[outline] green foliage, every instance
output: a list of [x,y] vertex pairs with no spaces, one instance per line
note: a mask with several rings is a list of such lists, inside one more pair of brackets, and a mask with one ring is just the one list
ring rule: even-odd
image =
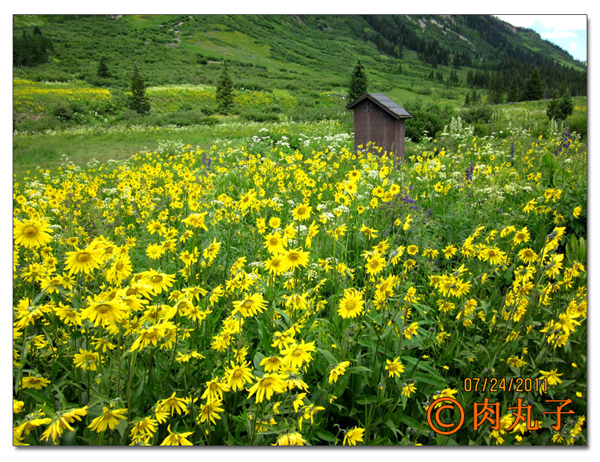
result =
[[566,246],[566,256],[568,262],[576,262],[581,263],[585,265],[587,264],[587,243],[585,238],[581,237],[578,238],[572,234]]
[[229,74],[227,67],[227,63],[223,63],[222,70],[217,82],[216,91],[216,100],[219,112],[222,114],[229,114],[233,107],[233,81]]
[[[65,96],[65,104],[59,104],[43,95],[33,94],[15,98],[13,124],[16,130],[29,131],[52,129],[69,129],[77,125],[105,127],[118,122],[187,126],[219,112],[215,88],[221,68],[219,61],[226,46],[228,71],[235,84],[234,103],[228,117],[242,120],[347,121],[348,64],[359,60],[369,71],[369,89],[384,93],[401,104],[418,96],[421,105],[443,101],[456,108],[464,103],[474,107],[485,98],[494,72],[502,75],[506,86],[513,80],[524,82],[532,66],[538,66],[549,90],[566,87],[565,81],[574,81],[570,94],[581,94],[580,79],[585,80],[585,66],[568,61],[545,43],[520,33],[505,35],[498,22],[486,17],[426,17],[302,16],[181,16],[171,15],[75,16],[15,16],[15,37],[39,25],[54,42],[53,60],[35,67],[14,67],[14,78],[42,82],[63,82],[65,89],[80,86],[82,81],[110,90],[110,102],[89,104],[81,97],[79,108]],[[153,116],[141,115],[129,108],[128,98],[122,97],[130,88],[131,63],[121,58],[130,49],[136,49],[136,60],[143,72]],[[471,60],[463,40],[453,40],[433,27],[405,30],[416,18],[429,23],[433,20],[467,37],[480,53],[482,60]],[[437,132],[452,119],[441,120],[434,114],[424,114],[424,121],[408,120],[407,128],[417,141],[425,130]],[[548,126],[543,107],[533,106],[520,112],[531,114],[521,125],[539,134],[547,133]],[[463,120],[474,120],[476,134],[483,135],[505,130],[512,121],[475,117]],[[578,108],[563,125],[586,136],[587,121]],[[505,38],[509,47],[499,47],[497,40],[472,34],[487,28]],[[98,77],[99,63],[104,57],[110,66],[110,77]],[[542,51],[534,54],[524,51],[519,41]],[[563,63],[564,69],[548,62],[549,55]],[[394,41],[394,37],[412,37],[416,41]],[[518,91],[505,99],[512,101],[521,98]],[[510,55],[510,60],[497,61],[504,54]],[[193,86],[197,89],[188,91],[184,86]],[[283,101],[277,94],[287,95]],[[448,66],[442,63],[448,57]]]
[[100,59],[97,71],[97,76],[101,78],[107,78],[111,77],[111,74],[108,65],[108,61],[106,57],[104,56],[103,55],[101,59]]
[[424,104],[417,101],[405,108],[414,116],[406,121],[406,137],[415,142],[419,142],[427,137],[435,138],[436,134],[442,130],[444,126],[448,125],[455,114],[455,110],[449,106],[444,106],[432,103]]
[[583,138],[587,138],[587,129],[588,121],[586,113],[578,113],[570,117],[564,123],[569,127],[571,131],[580,134]]
[[470,106],[471,102],[470,95],[471,94],[467,92],[465,95],[464,106]]
[[[343,117],[348,87],[348,64],[359,60],[369,72],[369,90],[385,93],[395,101],[407,101],[418,95],[424,104],[445,99],[451,104],[462,103],[465,93],[470,92],[469,103],[474,104],[489,89],[490,75],[495,72],[502,73],[506,86],[517,74],[523,82],[532,66],[538,66],[549,90],[565,87],[570,81],[572,95],[585,94],[585,66],[571,61],[544,42],[521,33],[507,34],[500,23],[487,17],[394,16],[374,18],[354,15],[342,16],[237,15],[233,16],[210,15],[188,16],[168,15],[78,16],[41,15],[15,17],[15,37],[24,31],[30,34],[33,26],[37,24],[54,43],[53,60],[35,67],[14,67],[15,78],[39,81],[75,82],[80,80],[115,91],[128,91],[130,84],[130,62],[121,58],[130,50],[136,50],[136,59],[149,89],[157,86],[193,84],[206,86],[213,94],[218,79],[222,50],[226,48],[228,69],[238,94],[248,91],[272,92],[278,90],[303,94],[314,101],[314,105],[279,106],[278,117],[308,120]],[[468,39],[478,51],[482,60],[472,60],[465,41],[450,39],[456,35],[439,33],[438,27],[410,28],[419,19],[428,23],[434,20]],[[199,109],[202,113],[218,112],[214,97],[210,104],[190,107],[160,108],[164,115],[169,110],[175,119],[179,110]],[[108,60],[111,77],[98,77],[98,65],[103,56]],[[490,37],[498,33],[510,46],[503,47]],[[334,92],[343,97],[326,102],[322,94]],[[243,117],[235,102],[230,114]],[[153,112],[158,110],[154,96],[149,94]],[[526,43],[529,50],[540,49],[539,53],[525,51],[519,41]],[[550,56],[565,66],[559,67],[548,61]],[[27,117],[21,113],[16,119],[23,123]],[[426,82],[425,78],[433,69],[433,79]],[[484,37],[478,31],[495,31]],[[411,38],[403,42],[397,41],[399,37]],[[61,126],[66,122],[61,118],[57,124]]]
[[511,84],[507,93],[507,102],[515,102],[520,100],[520,79],[517,73],[515,73],[511,82]]
[[[585,223],[587,148],[577,136],[532,137],[522,126],[514,126],[506,139],[491,135],[482,141],[456,118],[451,129],[422,146],[411,145],[412,152],[400,165],[370,153],[353,154],[352,139],[339,123],[243,123],[225,118],[223,125],[196,130],[123,126],[108,129],[14,137],[17,144],[41,143],[49,156],[37,163],[38,171],[16,173],[14,216],[20,220],[30,217],[27,208],[57,207],[44,220],[62,235],[48,247],[15,245],[13,380],[15,384],[13,423],[16,438],[29,445],[130,445],[143,418],[158,420],[147,435],[147,444],[167,444],[170,433],[186,435],[193,445],[271,445],[297,432],[310,445],[341,445],[354,427],[365,431],[360,445],[587,445],[588,383],[587,339],[586,238],[573,223]],[[308,253],[307,265],[283,274],[269,274],[266,264],[279,256],[265,248],[267,233],[277,233],[276,225],[297,236],[285,242],[281,255],[300,245]],[[463,428],[449,437],[436,434],[429,426],[426,413],[440,394],[454,397],[465,411]],[[91,249],[100,264],[85,275],[82,269],[50,286],[45,275],[31,275],[31,265],[52,266],[55,274],[68,274],[67,260],[77,241],[77,249]],[[247,364],[253,377],[239,389],[225,386],[213,422],[200,418],[210,403],[210,383],[230,384],[233,364]],[[275,355],[285,360],[277,375],[287,385],[260,400],[248,390],[268,372],[262,360]],[[537,431],[509,429],[511,411],[519,399],[544,426]],[[56,155],[78,144],[89,156],[125,142],[129,148],[99,163],[75,154],[73,163]],[[97,434],[88,427],[104,409],[125,409],[121,423]],[[41,437],[65,410],[84,407],[84,415],[47,441]],[[361,309],[354,318],[342,319],[340,301],[350,287],[360,293]],[[548,374],[554,378],[545,394],[531,389],[509,390],[521,378],[541,379]],[[474,413],[485,400],[501,409],[488,418],[503,420],[497,432]],[[550,428],[556,421],[551,400],[570,400],[560,433]],[[235,311],[254,293],[267,303],[248,317]],[[93,323],[90,307],[101,302],[113,304],[115,315]],[[20,378],[39,374],[51,383],[40,389],[19,387]],[[148,257],[150,246],[171,241],[171,247],[159,260]],[[132,265],[117,279],[108,279],[125,256]],[[94,350],[98,356],[84,364],[75,360],[80,350]],[[167,287],[136,294],[134,289],[156,282],[153,275]],[[420,107],[408,107],[413,113],[446,112],[444,106]],[[532,105],[503,108],[513,121]],[[302,205],[312,207],[307,220],[293,217],[293,209]],[[343,207],[336,184],[354,188]],[[295,348],[310,348],[311,353],[294,366]],[[548,189],[547,154],[554,159],[552,187]],[[205,227],[190,227],[192,213],[201,214]],[[206,257],[210,243],[222,243],[214,257]],[[379,270],[369,275],[369,262],[381,257]],[[46,191],[52,191],[61,201],[48,205]],[[165,401],[181,402],[181,409],[164,409]],[[71,309],[81,324],[58,314]],[[43,410],[48,420],[34,419],[36,410]],[[188,267],[183,253],[198,257]],[[526,249],[534,253],[534,262],[525,262]],[[308,244],[309,223],[317,227]],[[260,181],[264,196],[256,194]]]
[[536,67],[531,70],[531,71],[527,80],[525,83],[525,87],[522,96],[522,100],[527,101],[539,100],[543,98],[544,94],[544,84],[541,78],[539,69]]
[[461,111],[461,116],[465,122],[472,124],[479,123],[489,123],[492,119],[494,113],[494,109],[490,106],[486,104],[482,105],[477,105]]
[[360,60],[359,60],[351,74],[348,91],[348,104],[354,101],[366,93],[367,93],[368,83],[368,78],[364,66]]
[[27,66],[36,66],[48,62],[54,47],[51,39],[43,35],[40,28],[36,26],[33,30],[32,36],[23,28],[20,36],[13,35],[13,65],[18,67]]
[[574,110],[574,104],[568,92],[565,91],[559,103],[558,108],[561,114],[566,118],[572,114]]
[[495,72],[492,76],[490,80],[490,85],[488,97],[488,102],[491,104],[500,104],[503,102],[504,82],[503,75],[499,72]]
[[150,102],[148,97],[146,94],[146,89],[145,82],[138,68],[137,63],[135,63],[131,81],[130,94],[128,107],[140,114],[148,114],[150,111]]
[[279,117],[276,113],[265,111],[258,109],[247,109],[240,112],[240,116],[244,119],[249,121],[262,122],[275,122],[279,121]]
[[548,103],[546,111],[546,114],[549,119],[553,119],[557,121],[563,121],[572,114],[574,109],[574,105],[572,101],[568,92],[564,92],[563,96],[559,99],[559,94],[556,90],[552,99]]

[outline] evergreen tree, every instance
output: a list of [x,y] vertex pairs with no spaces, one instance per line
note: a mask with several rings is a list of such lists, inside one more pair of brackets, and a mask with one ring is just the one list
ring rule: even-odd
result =
[[564,121],[567,117],[573,113],[573,104],[571,100],[570,96],[567,91],[563,94],[562,98],[559,98],[559,93],[557,89],[553,94],[553,98],[549,101],[547,106],[546,113],[549,119],[553,119],[557,121]]
[[216,94],[216,99],[218,110],[221,114],[229,114],[233,107],[233,82],[228,72],[227,64],[224,63],[217,83]]
[[561,112],[565,119],[571,115],[573,113],[574,109],[574,105],[568,92],[566,91],[565,91],[559,103],[559,108]]
[[466,79],[466,85],[470,87],[473,83],[473,72],[472,70],[468,70],[467,72]]
[[520,80],[518,74],[515,74],[514,76],[507,94],[507,102],[514,102],[519,101],[520,85]]
[[539,70],[537,67],[532,69],[526,82],[522,96],[522,100],[526,101],[539,100],[543,98],[544,94],[544,85],[541,78]]
[[464,104],[465,108],[466,106],[470,106],[471,104],[470,94],[467,92],[465,96]]
[[401,44],[395,46],[395,52],[396,56],[398,59],[402,59],[404,56],[403,45]]
[[150,111],[150,104],[149,99],[146,94],[146,88],[144,80],[139,71],[137,64],[135,62],[131,82],[131,89],[130,87],[131,94],[129,97],[129,107],[137,112],[141,114],[148,114]]
[[559,94],[557,90],[556,90],[553,95],[552,99],[548,103],[547,107],[546,112],[547,117],[551,120],[563,120],[560,117],[558,105],[559,105]]
[[454,55],[453,60],[453,65],[454,69],[460,69],[461,62],[458,53]]
[[504,82],[503,75],[499,72],[495,72],[490,79],[490,85],[488,97],[488,102],[491,104],[500,104],[503,102]]
[[97,76],[101,78],[108,78],[111,76],[110,73],[108,66],[107,58],[104,56],[102,56],[99,63],[97,71]]
[[365,69],[360,60],[359,60],[356,65],[351,75],[348,94],[348,103],[353,102],[367,92],[368,81]]
[[18,67],[27,66],[36,66],[40,64],[47,63],[50,59],[51,53],[53,50],[53,44],[51,39],[44,37],[38,26],[33,31],[33,35],[29,35],[25,30],[22,30],[21,37],[13,36],[13,65]]
[[458,73],[454,70],[452,70],[450,74],[450,82],[453,84],[459,84],[459,82]]

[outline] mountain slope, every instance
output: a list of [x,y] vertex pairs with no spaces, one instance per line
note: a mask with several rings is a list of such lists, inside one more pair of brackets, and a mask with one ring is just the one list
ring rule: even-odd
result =
[[[14,37],[35,27],[54,42],[51,62],[32,68],[15,68],[15,76],[39,80],[61,80],[80,79],[94,84],[98,63],[103,55],[107,59],[113,78],[103,84],[124,88],[128,86],[133,62],[136,62],[149,85],[182,84],[215,84],[222,60],[227,60],[237,88],[264,90],[276,89],[330,91],[344,92],[350,71],[358,59],[362,60],[368,70],[371,90],[390,91],[402,96],[431,95],[433,89],[438,88],[437,94],[451,99],[461,98],[464,91],[448,91],[449,86],[459,90],[466,87],[468,69],[492,72],[500,70],[508,76],[512,65],[524,82],[532,66],[539,66],[546,83],[546,94],[569,87],[574,95],[584,95],[587,91],[586,67],[532,31],[514,27],[492,16],[418,15],[371,16],[263,15],[218,15],[32,16],[14,16]],[[454,70],[456,74],[451,86],[448,80]],[[431,72],[435,69],[437,80],[431,81]],[[480,87],[487,90],[487,79]]]

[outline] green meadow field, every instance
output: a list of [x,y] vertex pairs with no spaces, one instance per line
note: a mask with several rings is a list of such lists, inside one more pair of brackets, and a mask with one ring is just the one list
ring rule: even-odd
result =
[[[345,109],[345,80],[321,75],[314,89],[260,88],[261,76],[251,72],[255,87],[235,85],[232,113],[218,112],[216,82],[149,82],[146,93],[152,109],[146,116],[127,108],[128,89],[117,85],[95,85],[84,79],[38,80],[65,69],[56,64],[15,71],[13,90],[13,444],[31,446],[205,446],[295,445],[380,446],[588,446],[587,273],[587,97],[573,96],[574,113],[560,123],[546,117],[547,100],[465,106],[463,90],[434,87],[432,94],[415,97],[420,80],[407,91],[397,86],[387,92],[415,115],[407,124],[406,156],[400,160],[373,143],[354,146],[352,114]],[[224,27],[216,29],[200,50],[199,40],[181,42],[210,60],[226,49],[239,63],[261,55],[265,66],[273,63],[273,46]],[[137,32],[153,43],[163,39],[148,32],[165,18],[136,18]],[[284,73],[301,72],[305,63],[292,61]]]

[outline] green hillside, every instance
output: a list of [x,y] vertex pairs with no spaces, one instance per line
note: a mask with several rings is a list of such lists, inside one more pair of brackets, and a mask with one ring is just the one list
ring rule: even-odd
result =
[[[307,120],[343,117],[349,73],[360,59],[368,72],[369,91],[385,93],[405,106],[432,102],[462,107],[467,93],[484,101],[495,73],[502,74],[505,95],[513,78],[517,75],[521,92],[532,68],[538,68],[542,77],[545,98],[556,92],[570,91],[573,97],[587,94],[586,67],[531,31],[515,28],[491,16],[351,16],[275,15],[268,16],[186,15],[72,15],[18,16],[14,17],[15,45],[24,37],[43,37],[53,43],[46,62],[33,66],[25,66],[15,57],[14,78],[22,81],[105,88],[110,89],[110,99],[91,103],[60,100],[56,92],[48,100],[45,86],[27,100],[15,102],[15,129],[27,131],[61,127],[71,124],[90,123],[90,114],[98,114],[97,121],[140,120],[124,109],[134,62],[138,65],[152,99],[152,119],[144,118],[143,123],[215,123],[214,88],[223,63],[227,61],[238,99],[234,115],[253,120],[276,120],[283,117]],[[97,76],[101,58],[106,58],[110,76]],[[40,109],[34,118],[32,107]]]
[[[13,446],[513,446],[588,446],[588,207],[587,68],[531,31],[515,28],[491,16],[340,15],[336,16],[29,15],[13,17],[12,274],[12,428]],[[393,127],[371,112],[364,140],[348,106],[366,93],[383,93],[413,115]],[[382,97],[383,106],[398,115],[396,107]]]

